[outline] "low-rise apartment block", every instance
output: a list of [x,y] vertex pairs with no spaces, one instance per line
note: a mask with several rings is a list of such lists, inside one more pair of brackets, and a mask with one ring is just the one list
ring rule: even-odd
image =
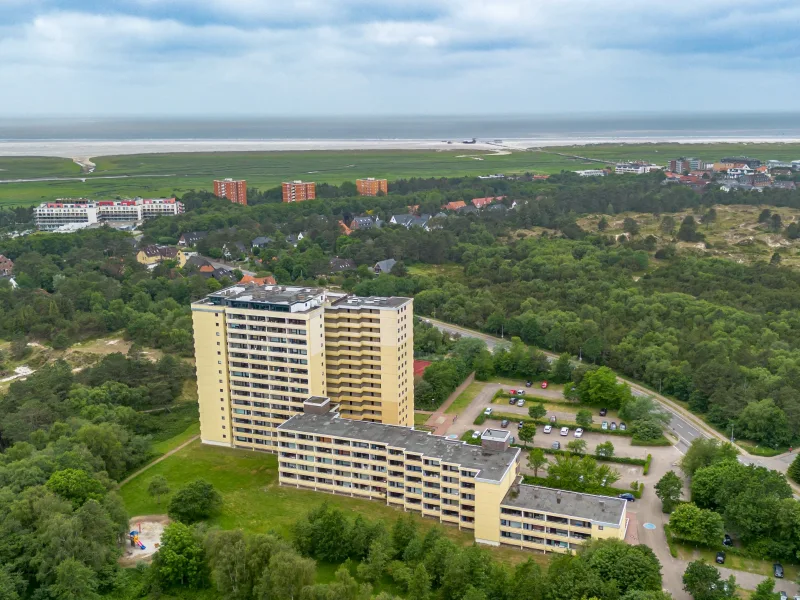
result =
[[223,180],[214,180],[213,185],[214,195],[220,198],[225,198],[229,200],[233,203],[237,203],[243,205],[247,205],[247,194],[246,181],[228,178]]
[[295,181],[282,183],[282,196],[283,202],[297,202],[315,199],[316,197],[316,184],[313,182],[304,182],[296,179]]
[[192,304],[202,439],[203,443],[271,451],[277,451],[276,428],[293,415],[303,412],[303,403],[310,397],[331,397],[344,417],[409,426],[413,421],[413,301],[409,298],[356,297],[323,289],[250,284],[231,286]]
[[364,178],[366,179],[357,179],[356,182],[357,191],[359,195],[368,196],[377,196],[379,193],[388,194],[388,183],[387,179]]
[[615,165],[615,174],[644,174],[662,168],[658,166],[646,163],[634,162],[632,163],[619,163]]
[[411,511],[473,532],[476,542],[496,546],[503,544],[540,551],[571,552],[593,539],[611,538],[624,539],[627,521],[625,500],[551,489],[521,484],[519,471],[520,449],[510,446],[510,433],[505,430],[485,430],[480,447],[405,427],[345,419],[338,415],[327,398],[313,398],[304,407],[305,413],[294,416],[278,427],[280,485],[377,500],[405,511]]
[[187,260],[182,250],[178,248],[167,246],[153,245],[149,245],[141,248],[137,253],[136,258],[139,263],[149,266],[153,266],[159,264],[165,260],[175,260],[180,268],[186,265]]
[[36,228],[45,231],[55,231],[61,228],[79,228],[99,224],[121,225],[138,223],[147,219],[162,216],[172,216],[184,213],[184,205],[174,198],[150,199],[135,198],[128,200],[91,201],[83,199],[73,200],[59,200],[52,202],[46,202],[33,209]]

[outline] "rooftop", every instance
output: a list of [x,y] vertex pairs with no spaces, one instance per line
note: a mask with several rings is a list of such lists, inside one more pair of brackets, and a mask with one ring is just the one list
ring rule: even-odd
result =
[[368,297],[352,296],[346,296],[331,302],[331,309],[364,308],[372,308],[376,309],[387,308],[397,308],[411,301],[411,298],[403,297],[378,297],[372,296]]
[[345,419],[333,412],[321,415],[305,414],[295,415],[279,426],[279,430],[321,435],[380,443],[396,448],[403,448],[407,451],[438,459],[444,462],[479,471],[477,478],[492,481],[499,482],[507,471],[515,462],[520,452],[519,448],[510,448],[502,452],[488,452],[477,446],[397,425],[390,425]]
[[546,512],[612,525],[619,525],[622,517],[626,501],[619,498],[596,495],[522,484],[507,493],[500,505],[528,510]]

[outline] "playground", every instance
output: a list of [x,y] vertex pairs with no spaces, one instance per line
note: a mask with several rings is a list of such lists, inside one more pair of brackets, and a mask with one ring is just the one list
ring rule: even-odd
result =
[[132,566],[141,561],[149,562],[160,547],[160,541],[165,527],[169,522],[167,515],[146,515],[132,518],[129,523],[129,532],[124,542],[123,554],[119,561],[121,566]]

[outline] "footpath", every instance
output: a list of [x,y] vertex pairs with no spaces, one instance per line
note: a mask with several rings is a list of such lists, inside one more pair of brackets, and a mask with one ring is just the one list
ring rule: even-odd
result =
[[120,488],[127,483],[157,464],[181,450],[200,438],[199,434],[192,437],[185,442],[169,451],[141,468],[118,483],[117,488]]

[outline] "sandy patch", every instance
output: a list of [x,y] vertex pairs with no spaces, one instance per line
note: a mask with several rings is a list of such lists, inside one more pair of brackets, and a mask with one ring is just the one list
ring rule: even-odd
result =
[[22,377],[25,377],[34,373],[34,370],[26,366],[20,366],[14,369],[14,375],[1,379],[0,378],[0,383],[9,382]]
[[171,522],[166,515],[146,515],[132,518],[129,523],[129,531],[139,531],[139,539],[146,548],[132,547],[129,537],[125,538],[123,555],[119,560],[119,564],[123,566],[132,566],[141,561],[150,562],[153,555],[158,551],[165,526]]

